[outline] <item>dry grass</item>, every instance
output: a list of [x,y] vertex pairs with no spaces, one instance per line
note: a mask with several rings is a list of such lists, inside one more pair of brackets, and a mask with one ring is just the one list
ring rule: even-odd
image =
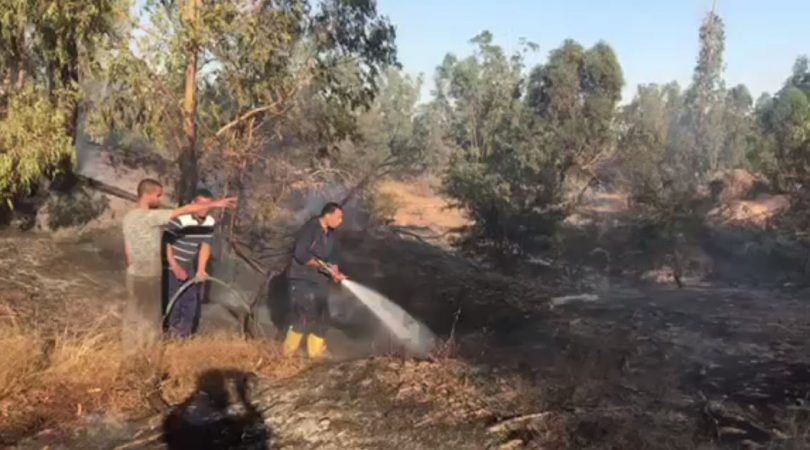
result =
[[150,397],[157,393],[170,404],[180,403],[194,392],[200,374],[209,369],[237,370],[268,377],[280,378],[293,375],[303,367],[298,360],[283,359],[276,343],[260,341],[248,341],[232,335],[221,335],[167,343],[152,353],[133,359],[123,357],[116,329],[94,330],[90,333],[68,333],[47,337],[15,327],[0,327],[0,411],[0,443],[7,444],[43,428],[67,429],[80,425],[83,415],[96,411],[102,411],[125,418],[154,412]]
[[449,201],[437,194],[438,181],[425,178],[407,182],[391,180],[385,180],[379,184],[378,189],[381,195],[388,196],[396,202],[397,208],[393,216],[393,223],[400,226],[409,227],[429,227],[438,232],[444,232],[461,228],[470,225],[470,220],[465,216],[464,211],[450,207]]
[[0,401],[20,390],[35,376],[39,370],[42,358],[42,344],[39,338],[34,335],[22,333],[14,329],[1,329],[0,334],[0,346],[3,350],[0,354]]
[[165,379],[160,385],[166,399],[173,403],[181,401],[192,391],[200,375],[210,369],[234,369],[242,372],[256,374],[270,378],[284,378],[297,374],[303,367],[302,361],[294,358],[284,358],[278,345],[274,342],[241,339],[235,336],[224,334],[171,343],[166,346],[162,361]]
[[[70,241],[66,245],[56,240],[35,236],[0,236],[0,349],[0,448],[46,428],[64,431],[83,426],[88,413],[103,412],[120,418],[139,417],[155,412],[155,395],[171,404],[181,402],[196,389],[198,376],[207,369],[238,370],[268,377],[283,377],[293,374],[301,368],[299,361],[283,360],[275,342],[247,341],[236,335],[209,336],[182,342],[166,342],[155,351],[137,358],[124,357],[120,345],[121,299],[125,295],[122,275],[102,252],[94,251],[100,243],[96,234],[91,245]],[[112,239],[112,244],[117,246],[120,241]]]

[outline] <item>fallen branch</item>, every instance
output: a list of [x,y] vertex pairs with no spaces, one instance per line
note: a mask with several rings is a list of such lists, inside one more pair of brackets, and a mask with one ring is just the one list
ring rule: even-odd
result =
[[542,419],[547,417],[552,414],[551,410],[542,412],[518,416],[501,422],[488,428],[488,433],[496,433],[500,432],[505,431],[511,426],[521,423],[537,419]]
[[143,448],[148,445],[157,442],[163,438],[163,432],[158,432],[145,438],[133,441],[126,444],[120,445],[114,448],[113,450],[128,450],[140,448]]
[[433,233],[429,235],[422,235],[417,233],[411,230],[419,230],[434,231],[427,227],[413,227],[393,226],[388,227],[393,231],[397,233],[403,234],[417,238],[422,239],[440,239],[452,233],[452,231],[446,231],[439,234]]
[[278,106],[278,102],[273,104],[255,108],[251,110],[220,128],[215,134],[216,137],[219,137],[230,129],[244,121],[257,115],[275,108]]
[[76,177],[89,187],[98,191],[134,202],[137,202],[138,198],[136,194],[85,176],[76,174]]
[[439,237],[433,237],[429,236],[423,237],[416,233],[412,232],[396,227],[391,227],[391,231],[399,235],[403,235],[415,238],[422,243],[429,245],[432,245],[425,239],[435,239]]
[[594,294],[581,294],[577,295],[571,295],[563,296],[552,298],[550,304],[550,308],[552,309],[556,306],[561,306],[570,303],[579,301],[584,302],[594,302],[599,300],[599,296]]

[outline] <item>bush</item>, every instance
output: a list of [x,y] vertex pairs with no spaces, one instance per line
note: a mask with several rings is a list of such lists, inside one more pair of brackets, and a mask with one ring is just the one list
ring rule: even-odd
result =
[[484,162],[454,161],[444,180],[444,193],[456,200],[457,204],[467,210],[475,221],[479,236],[491,241],[501,250],[535,250],[539,242],[545,242],[555,233],[557,226],[565,216],[559,185],[554,171],[542,169],[545,153],[529,150],[524,153],[508,152],[497,159]]
[[57,102],[52,101],[44,94],[36,91],[31,87],[12,97],[7,113],[0,121],[0,200],[11,206],[15,197],[29,194],[44,176],[51,176],[71,168],[76,163],[76,156],[68,130],[71,124],[73,101],[68,95],[57,95],[61,100]]

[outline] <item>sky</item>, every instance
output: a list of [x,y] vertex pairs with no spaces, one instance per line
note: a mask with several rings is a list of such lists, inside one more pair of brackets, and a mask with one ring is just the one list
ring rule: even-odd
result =
[[[544,62],[550,50],[558,47],[566,38],[572,38],[589,47],[602,39],[613,47],[623,68],[626,85],[623,94],[623,103],[631,100],[638,84],[678,81],[683,87],[689,84],[699,51],[698,30],[705,15],[712,7],[713,0],[387,0],[378,0],[378,11],[387,16],[396,27],[399,58],[405,71],[413,75],[424,74],[423,100],[427,100],[433,85],[434,71],[448,52],[464,57],[474,51],[470,39],[485,29],[492,32],[496,43],[507,49],[516,49],[521,38],[537,43],[541,49],[528,60],[530,65]],[[788,76],[797,57],[810,54],[810,33],[807,27],[810,16],[810,0],[717,0],[716,10],[726,24],[725,78],[727,86],[745,83],[755,99],[762,93],[777,91]]]

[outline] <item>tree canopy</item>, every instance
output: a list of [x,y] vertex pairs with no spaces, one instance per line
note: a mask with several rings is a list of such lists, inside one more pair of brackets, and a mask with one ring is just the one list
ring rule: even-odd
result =
[[[430,172],[443,178],[443,191],[472,214],[479,236],[504,248],[524,248],[528,236],[547,236],[590,187],[601,184],[629,189],[636,204],[677,206],[718,170],[742,167],[765,174],[779,191],[806,194],[810,185],[810,59],[799,56],[781,90],[755,100],[746,85],[727,87],[724,78],[725,25],[714,11],[707,14],[697,34],[700,46],[691,82],[682,88],[676,83],[642,85],[621,105],[624,77],[618,54],[604,41],[587,48],[573,39],[565,40],[532,68],[526,62],[539,46],[523,40],[514,52],[506,51],[487,30],[471,39],[472,55],[448,54],[436,69],[430,100],[423,97],[423,76],[412,76],[398,68],[394,27],[371,0],[146,0],[135,10],[124,0],[58,1],[0,0],[0,172],[1,200],[8,202],[32,192],[42,179],[72,167],[76,135],[84,131],[103,144],[136,139],[175,164],[177,198],[186,200],[200,181],[217,184],[227,192],[244,192],[247,184],[268,181],[284,186],[305,164],[311,173],[351,173],[357,168],[396,167],[400,174]],[[273,204],[284,193],[284,187],[263,190]]]
[[119,16],[126,13],[126,2],[114,0],[72,1],[38,0],[34,1],[4,0],[0,3],[0,70],[3,78],[0,94],[0,200],[11,204],[15,197],[28,194],[39,182],[41,177],[53,174],[61,170],[69,170],[75,161],[74,143],[79,115],[78,106],[82,99],[81,85],[93,71],[97,62],[98,51],[118,38]]

